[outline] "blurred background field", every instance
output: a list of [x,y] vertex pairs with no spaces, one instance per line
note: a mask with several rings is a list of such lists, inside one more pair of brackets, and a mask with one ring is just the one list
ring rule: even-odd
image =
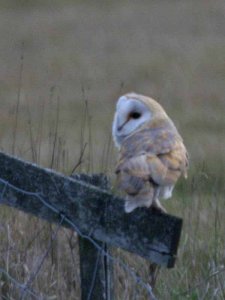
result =
[[[190,155],[190,168],[188,181],[181,180],[174,194],[174,198],[165,204],[168,211],[185,219],[176,267],[172,270],[166,270],[160,273],[155,292],[159,299],[225,299],[225,227],[224,223],[225,161],[225,4],[224,0],[174,1],[101,1],[34,1],[30,0],[12,1],[0,0],[0,128],[1,150],[58,170],[66,174],[70,174],[85,146],[84,158],[77,171],[92,172],[104,172],[113,178],[113,171],[116,153],[111,140],[111,124],[116,101],[119,95],[133,91],[151,96],[160,102],[174,121],[184,139]],[[1,206],[0,217],[0,266],[22,284],[28,280],[48,243],[52,230],[48,224]],[[32,288],[51,299],[79,299],[79,275],[76,237],[63,228],[53,242],[51,254],[47,257],[39,275],[32,284]],[[134,283],[120,267],[116,265],[116,283],[117,299],[147,299],[144,291]],[[140,273],[143,279],[147,282],[147,268],[144,260],[115,249],[115,255],[119,255]],[[19,299],[18,290],[7,277],[0,274],[0,294],[3,299]]]

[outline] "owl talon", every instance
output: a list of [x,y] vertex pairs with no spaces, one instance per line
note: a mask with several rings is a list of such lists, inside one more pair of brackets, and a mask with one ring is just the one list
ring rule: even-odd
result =
[[152,204],[150,208],[154,210],[155,211],[166,214],[167,213],[166,209],[162,206],[158,199],[156,199]]
[[152,212],[163,214],[167,214],[167,212],[164,208],[154,207],[156,206],[151,206],[150,209]]

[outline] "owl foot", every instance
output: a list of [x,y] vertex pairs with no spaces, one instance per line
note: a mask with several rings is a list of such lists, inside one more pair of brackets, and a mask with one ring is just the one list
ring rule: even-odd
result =
[[152,204],[150,208],[155,211],[162,213],[165,213],[163,214],[167,213],[166,209],[162,206],[158,199],[155,199],[155,200]]

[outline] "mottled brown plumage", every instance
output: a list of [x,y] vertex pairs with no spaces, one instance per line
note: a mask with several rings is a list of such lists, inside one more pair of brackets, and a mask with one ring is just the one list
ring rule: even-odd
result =
[[[187,176],[188,159],[187,152],[182,139],[173,123],[159,104],[154,100],[150,98],[132,93],[124,96],[119,99],[114,120],[113,131],[114,139],[120,150],[118,164],[116,168],[118,187],[126,193],[125,211],[130,212],[137,207],[142,206],[154,206],[162,210],[164,210],[159,201],[159,198],[167,198],[171,197],[173,188],[178,179],[182,175]],[[132,120],[132,116],[136,116]]]

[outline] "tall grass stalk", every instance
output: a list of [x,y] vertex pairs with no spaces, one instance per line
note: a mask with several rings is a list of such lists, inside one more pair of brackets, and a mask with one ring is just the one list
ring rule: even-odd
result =
[[18,124],[19,110],[21,95],[22,83],[22,79],[24,64],[24,43],[22,43],[22,53],[20,57],[19,75],[18,82],[17,98],[16,102],[15,117],[15,121],[13,131],[12,148],[12,153],[14,156],[16,149],[16,144],[17,136]]

